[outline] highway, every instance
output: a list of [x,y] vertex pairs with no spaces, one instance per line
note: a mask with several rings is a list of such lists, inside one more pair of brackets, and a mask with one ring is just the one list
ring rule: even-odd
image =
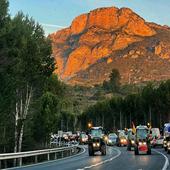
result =
[[133,151],[128,151],[127,152],[126,147],[107,147],[107,155],[105,156],[101,156],[99,151],[95,156],[88,156],[87,147],[88,146],[84,146],[84,151],[80,154],[72,157],[54,161],[43,163],[37,165],[33,165],[20,168],[16,168],[14,169],[25,170],[84,170],[88,169],[97,170],[114,170],[112,169],[119,170],[165,170],[165,166],[168,164],[170,157],[162,148],[154,149],[152,149],[152,155],[146,155],[144,154],[135,156]]

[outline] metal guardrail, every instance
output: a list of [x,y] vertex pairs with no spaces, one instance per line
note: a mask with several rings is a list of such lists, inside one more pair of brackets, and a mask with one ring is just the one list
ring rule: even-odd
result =
[[19,161],[19,166],[22,166],[22,158],[31,157],[35,157],[35,161],[33,162],[37,163],[38,161],[38,156],[41,155],[47,155],[47,161],[51,160],[50,159],[50,154],[54,153],[54,159],[57,159],[57,153],[61,152],[61,158],[65,157],[64,156],[64,152],[68,151],[69,155],[71,155],[77,152],[78,144],[76,145],[65,147],[49,149],[39,150],[23,152],[13,153],[8,153],[0,154],[0,170],[2,166],[1,165],[2,161],[5,160],[18,159]]

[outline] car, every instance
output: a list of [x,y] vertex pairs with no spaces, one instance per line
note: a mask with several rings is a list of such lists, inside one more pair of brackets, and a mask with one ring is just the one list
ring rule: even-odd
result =
[[87,144],[88,142],[88,135],[87,137],[86,133],[80,133],[79,139],[79,143],[82,144]]
[[156,148],[154,147],[158,146],[163,147],[164,141],[164,140],[163,136],[161,136],[158,138],[156,137],[152,139],[151,143],[152,147]]
[[152,131],[151,140],[151,146],[154,147],[159,146],[163,147],[163,138],[160,134],[160,132],[159,128],[152,128],[151,131]]
[[118,136],[114,133],[110,133],[108,136],[107,145],[111,146],[116,145],[118,140]]
[[106,147],[105,136],[104,132],[103,127],[99,126],[101,127],[91,127],[88,133],[88,150],[89,156],[93,156],[95,153],[96,152],[100,151],[102,155],[106,155]]
[[130,149],[135,147],[135,136],[132,131],[132,129],[128,129],[127,134],[127,150],[130,151],[132,150]]
[[139,152],[144,152],[148,154],[149,155],[151,155],[151,146],[149,136],[151,132],[148,128],[148,127],[143,125],[143,126],[141,125],[139,126],[137,126],[136,129],[135,139],[135,143],[134,152],[136,156],[137,154],[138,156]]

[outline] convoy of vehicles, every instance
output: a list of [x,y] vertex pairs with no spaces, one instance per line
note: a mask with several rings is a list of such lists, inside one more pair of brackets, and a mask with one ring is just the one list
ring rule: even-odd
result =
[[149,130],[147,126],[140,126],[142,125],[136,127],[135,141],[135,145],[134,150],[136,156],[137,154],[138,156],[139,152],[144,152],[148,154],[149,156],[151,153],[151,146],[150,142],[149,135],[151,131]]
[[105,135],[102,127],[91,127],[88,133],[88,148],[89,156],[93,156],[95,153],[96,152],[100,151],[102,155],[106,155],[106,146]]
[[151,153],[151,146],[154,147],[159,146],[164,147],[165,151],[169,154],[170,154],[170,123],[165,123],[164,126],[163,130],[161,132],[163,132],[163,136],[161,135],[159,128],[153,128],[142,125],[136,127],[134,132],[134,129],[117,130],[117,133],[109,133],[108,136],[101,126],[97,127],[90,127],[88,133],[82,132],[77,132],[74,134],[71,132],[66,132],[58,131],[61,132],[57,134],[53,134],[51,137],[51,145],[55,145],[63,146],[69,144],[73,142],[79,142],[79,144],[88,144],[88,148],[89,156],[93,156],[96,152],[100,151],[102,155],[106,155],[106,145],[111,146],[117,145],[118,146],[127,146],[127,151],[131,151],[133,147],[135,155],[137,155],[141,152],[147,153],[149,156]]

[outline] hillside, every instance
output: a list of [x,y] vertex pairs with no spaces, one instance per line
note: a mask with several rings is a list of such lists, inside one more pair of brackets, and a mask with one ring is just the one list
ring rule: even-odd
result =
[[124,8],[108,7],[110,8],[100,8],[89,12],[89,13],[80,15],[73,20],[71,26],[50,35],[50,37],[53,43],[53,53],[55,57],[57,65],[57,69],[56,72],[62,80],[70,84],[76,84],[90,86],[101,83],[105,80],[108,80],[110,72],[114,68],[118,69],[121,75],[121,79],[122,83],[138,83],[148,81],[170,79],[170,28],[166,26],[162,26],[152,23],[147,22],[142,18],[130,9]]

